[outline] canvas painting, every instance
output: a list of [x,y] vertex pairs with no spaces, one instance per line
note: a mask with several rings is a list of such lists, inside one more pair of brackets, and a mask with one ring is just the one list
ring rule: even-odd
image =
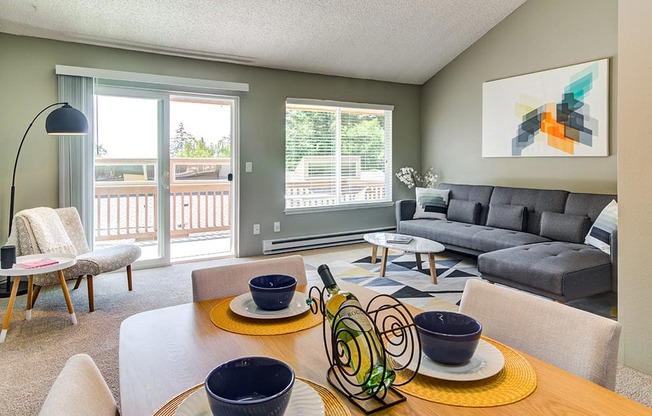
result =
[[596,61],[483,83],[483,114],[482,157],[539,157],[608,156],[609,120],[608,93],[608,58]]

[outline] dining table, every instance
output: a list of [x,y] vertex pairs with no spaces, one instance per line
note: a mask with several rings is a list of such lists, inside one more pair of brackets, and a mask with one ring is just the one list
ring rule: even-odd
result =
[[[143,312],[126,319],[121,323],[119,345],[119,367],[121,414],[125,416],[151,416],[181,393],[201,384],[210,370],[222,363],[242,356],[265,356],[277,358],[287,363],[294,369],[296,376],[328,388],[354,416],[365,414],[327,382],[328,359],[325,351],[321,324],[303,330],[277,335],[244,335],[218,328],[211,319],[211,311],[225,299],[212,299]],[[536,388],[527,397],[509,404],[483,407],[469,407],[440,403],[405,394],[407,400],[373,414],[382,415],[427,415],[450,416],[479,415],[521,416],[526,415],[604,415],[615,416],[652,415],[651,409],[607,389],[534,357],[522,351],[517,353],[530,364],[536,375]],[[356,295],[364,305],[378,293],[370,289],[343,281],[340,286]],[[418,308],[406,305],[412,314],[420,312]]]

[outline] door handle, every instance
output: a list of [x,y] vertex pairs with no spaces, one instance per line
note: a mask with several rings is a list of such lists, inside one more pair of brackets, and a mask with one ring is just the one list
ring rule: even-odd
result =
[[170,188],[169,181],[170,183],[170,172],[164,172],[164,176],[163,174],[164,179],[163,184],[163,188],[167,190]]
[[232,180],[233,182],[233,174],[231,173],[230,172],[227,176],[227,180],[231,182]]

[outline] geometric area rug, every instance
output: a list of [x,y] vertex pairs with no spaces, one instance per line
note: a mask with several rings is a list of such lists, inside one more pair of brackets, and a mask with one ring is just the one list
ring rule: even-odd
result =
[[446,251],[435,255],[438,285],[432,285],[429,270],[429,263],[426,256],[422,256],[422,271],[418,267],[415,255],[390,250],[386,270],[385,277],[379,277],[380,265],[380,258],[372,265],[370,256],[364,257],[352,262],[340,261],[329,262],[329,266],[334,276],[348,282],[367,287],[377,292],[390,295],[404,302],[425,310],[432,309],[456,310],[460,300],[467,279],[480,279],[480,274],[477,269],[476,258]]

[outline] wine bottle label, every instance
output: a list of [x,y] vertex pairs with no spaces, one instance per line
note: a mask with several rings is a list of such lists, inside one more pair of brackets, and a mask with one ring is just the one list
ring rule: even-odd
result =
[[346,300],[341,304],[339,312],[340,318],[345,325],[351,329],[357,331],[362,331],[366,332],[372,330],[372,325],[368,317],[362,309],[360,303],[356,300]]

